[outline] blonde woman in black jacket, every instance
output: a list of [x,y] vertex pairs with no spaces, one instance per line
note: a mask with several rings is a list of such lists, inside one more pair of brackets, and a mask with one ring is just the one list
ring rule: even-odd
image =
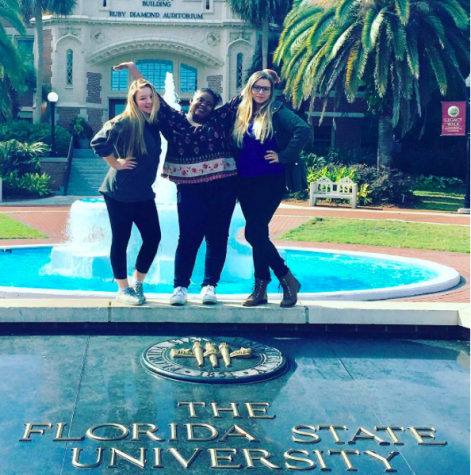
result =
[[238,197],[246,221],[245,236],[253,249],[254,271],[255,281],[253,293],[244,301],[243,306],[256,306],[267,302],[267,286],[271,279],[270,268],[274,272],[283,289],[283,298],[280,307],[291,307],[295,305],[301,285],[287,267],[269,237],[269,224],[286,191],[287,182],[293,177],[293,167],[299,166],[299,155],[310,136],[310,127],[280,102],[275,100],[274,87],[279,78],[273,71],[264,70],[253,74],[241,94],[242,100],[238,108],[233,136],[238,152],[237,164],[239,177]]
[[[155,200],[155,194],[152,187],[157,171],[161,149],[161,145],[157,117],[160,105],[157,93],[151,83],[143,79],[135,81],[130,85],[126,107],[123,113],[106,123],[93,139],[91,145],[96,154],[104,158],[110,168],[99,191],[104,197],[111,224],[112,238],[110,257],[113,274],[119,288],[116,300],[129,305],[141,305],[146,302],[143,290],[143,282],[155,257],[161,237],[161,233]],[[139,229],[143,242],[136,261],[132,287],[128,280],[127,257],[127,248],[133,224]]]

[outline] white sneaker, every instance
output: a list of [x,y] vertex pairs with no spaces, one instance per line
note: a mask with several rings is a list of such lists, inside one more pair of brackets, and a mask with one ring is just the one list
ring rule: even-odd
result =
[[128,287],[126,288],[118,291],[116,295],[116,299],[118,302],[125,303],[125,304],[137,306],[142,304],[143,303],[139,297],[136,294],[133,288],[132,287]]
[[147,302],[146,298],[144,294],[143,287],[143,285],[144,284],[135,282],[133,286],[133,289],[137,298],[140,300],[140,304],[144,304]]
[[218,302],[215,290],[215,286],[207,285],[202,288],[201,293],[202,303],[208,305],[213,305],[217,303]]
[[176,287],[170,299],[170,304],[174,306],[182,306],[186,304],[187,300],[187,288],[183,287]]

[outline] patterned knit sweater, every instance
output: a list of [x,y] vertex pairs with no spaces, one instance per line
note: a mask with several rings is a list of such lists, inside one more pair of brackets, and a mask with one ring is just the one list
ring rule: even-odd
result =
[[158,116],[160,130],[168,143],[168,149],[163,169],[162,176],[178,184],[188,184],[201,183],[237,175],[236,165],[231,147],[231,135],[240,98],[238,97],[227,103],[218,109],[214,110],[207,122],[201,125],[192,125],[188,120],[185,114],[172,108],[160,97],[161,105]]

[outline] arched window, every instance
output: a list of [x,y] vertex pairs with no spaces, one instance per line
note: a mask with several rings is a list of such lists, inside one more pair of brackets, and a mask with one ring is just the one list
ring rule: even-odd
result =
[[192,92],[196,91],[197,87],[197,69],[182,63],[181,65],[180,80],[180,92],[184,93],[185,92]]
[[66,85],[68,86],[72,86],[73,84],[73,52],[70,48],[66,53]]
[[173,62],[166,60],[141,60],[136,62],[136,65],[146,79],[153,84],[157,91],[164,91],[165,87],[165,81],[166,73],[168,72],[173,73]]
[[127,90],[128,84],[128,73],[127,69],[121,70],[113,70],[111,67],[111,91],[123,91]]
[[236,67],[236,87],[237,89],[241,89],[243,85],[243,56],[242,52],[237,54]]
[[103,7],[107,7],[107,0],[103,0]]

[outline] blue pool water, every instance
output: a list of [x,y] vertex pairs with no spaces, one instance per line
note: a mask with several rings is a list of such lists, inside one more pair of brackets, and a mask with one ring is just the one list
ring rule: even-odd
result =
[[[292,271],[302,283],[302,292],[314,293],[379,289],[420,283],[438,277],[438,273],[428,268],[419,266],[415,263],[407,263],[362,256],[295,250],[282,250],[281,254]],[[103,258],[102,266],[97,266],[97,271],[92,278],[84,278],[60,275],[50,272],[51,252],[52,248],[38,248],[22,249],[18,248],[7,252],[0,252],[0,287],[12,287],[88,291],[116,291],[116,285],[113,281],[108,258]],[[235,273],[224,271],[217,292],[227,294],[250,293],[254,279],[248,271],[242,276],[230,277]],[[194,285],[190,286],[189,293],[197,293],[200,289],[199,285],[203,279],[203,259],[198,259],[193,278]],[[153,293],[170,293],[173,289],[172,281],[146,284],[146,291]],[[276,279],[269,285],[269,292],[276,293],[278,288]],[[241,267],[251,266],[251,260],[240,260]]]

